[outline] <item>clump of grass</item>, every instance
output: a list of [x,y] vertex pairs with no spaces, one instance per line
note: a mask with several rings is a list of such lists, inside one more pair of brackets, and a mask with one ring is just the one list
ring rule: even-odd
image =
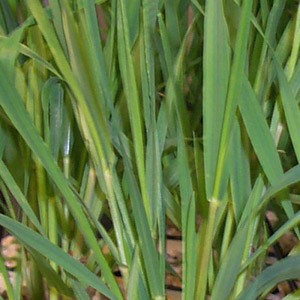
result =
[[[0,266],[6,280],[8,299],[19,298],[22,292],[20,281],[27,280],[31,299],[43,299],[47,293],[50,299],[68,298],[89,299],[86,288],[91,287],[112,299],[162,299],[166,298],[165,277],[169,266],[166,260],[166,219],[170,220],[182,231],[183,247],[182,299],[233,299],[254,299],[265,296],[278,282],[300,277],[297,265],[300,259],[296,248],[293,255],[266,269],[263,264],[267,249],[289,230],[293,230],[299,239],[298,223],[300,216],[297,212],[300,174],[299,167],[299,90],[300,70],[299,57],[300,5],[295,1],[267,0],[221,1],[158,1],[142,0],[82,1],[52,0],[43,4],[37,0],[18,1],[3,0],[0,5],[0,155],[0,174],[4,213],[0,215],[0,222],[23,246],[20,267],[16,270],[19,280],[17,284],[10,284],[3,259]],[[269,237],[265,233],[265,212],[268,207],[281,216],[281,226]],[[103,226],[101,219],[105,213],[112,221],[112,231]],[[124,284],[123,293],[114,275],[116,268],[120,271]],[[109,247],[109,253],[102,252],[104,245]],[[78,261],[83,258],[87,261],[84,265]],[[200,218],[200,227],[195,221]]]

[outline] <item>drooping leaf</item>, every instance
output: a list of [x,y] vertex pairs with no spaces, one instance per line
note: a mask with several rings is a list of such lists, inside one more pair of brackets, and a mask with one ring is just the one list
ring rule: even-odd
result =
[[0,224],[9,230],[12,234],[16,236],[18,240],[27,246],[33,249],[62,267],[69,273],[82,282],[88,285],[93,287],[105,295],[112,299],[117,299],[117,297],[107,288],[103,282],[101,282],[97,276],[91,272],[79,262],[67,254],[62,250],[58,247],[51,243],[46,239],[24,225],[1,214],[0,215]]
[[260,274],[255,278],[254,282],[250,283],[248,287],[244,291],[238,298],[240,300],[248,300],[257,299],[262,293],[266,294],[269,291],[279,283],[287,280],[299,278],[300,274],[299,266],[300,260],[300,255],[296,256],[291,256],[281,260],[273,265],[267,268]]

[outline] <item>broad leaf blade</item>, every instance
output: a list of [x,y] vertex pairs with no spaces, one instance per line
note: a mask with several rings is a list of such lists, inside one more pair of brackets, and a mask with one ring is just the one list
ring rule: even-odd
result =
[[213,188],[216,172],[221,133],[224,115],[227,92],[227,87],[229,79],[230,63],[230,51],[228,41],[228,32],[223,10],[223,1],[210,0],[206,2],[205,10],[204,33],[203,76],[203,111],[204,133],[204,153],[205,179],[207,198],[210,199],[213,193]]

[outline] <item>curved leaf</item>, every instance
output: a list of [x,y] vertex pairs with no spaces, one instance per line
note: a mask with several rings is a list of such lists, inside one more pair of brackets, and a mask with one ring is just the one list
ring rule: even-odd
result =
[[93,287],[97,290],[105,295],[111,299],[117,299],[116,297],[98,277],[79,262],[52,243],[48,240],[22,224],[0,213],[0,225],[4,227],[14,235],[23,244],[30,250],[31,248],[53,261],[58,265],[59,265],[76,278],[81,282],[89,286]]
[[279,283],[288,280],[294,279],[300,277],[300,270],[299,266],[300,262],[300,255],[296,255],[298,256],[293,256],[286,258],[267,268],[255,279],[255,281],[250,284],[247,289],[245,289],[238,299],[241,300],[248,300],[257,299],[262,293],[266,293]]

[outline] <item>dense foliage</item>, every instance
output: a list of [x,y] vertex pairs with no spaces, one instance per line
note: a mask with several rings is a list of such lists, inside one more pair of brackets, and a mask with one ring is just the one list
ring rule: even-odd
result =
[[[298,236],[300,190],[297,184],[300,180],[300,93],[300,5],[298,1],[272,0],[60,0],[0,0],[0,187],[2,196],[0,225],[17,238],[22,247],[14,284],[10,283],[3,258],[0,259],[0,269],[6,282],[8,299],[21,299],[22,281],[26,281],[31,299],[69,299],[89,299],[86,289],[90,286],[113,300],[125,298],[114,275],[114,270],[120,270],[127,299],[166,299],[165,277],[172,267],[166,261],[166,219],[175,224],[182,231],[183,249],[182,299],[204,299],[210,294],[212,300],[229,299],[256,299],[265,295],[279,282],[300,277],[300,256],[296,247],[291,256],[268,268],[263,264],[267,249],[290,229]],[[275,211],[281,222],[272,235],[268,236],[265,224],[266,209]],[[103,215],[112,220],[112,229],[103,226]]]

